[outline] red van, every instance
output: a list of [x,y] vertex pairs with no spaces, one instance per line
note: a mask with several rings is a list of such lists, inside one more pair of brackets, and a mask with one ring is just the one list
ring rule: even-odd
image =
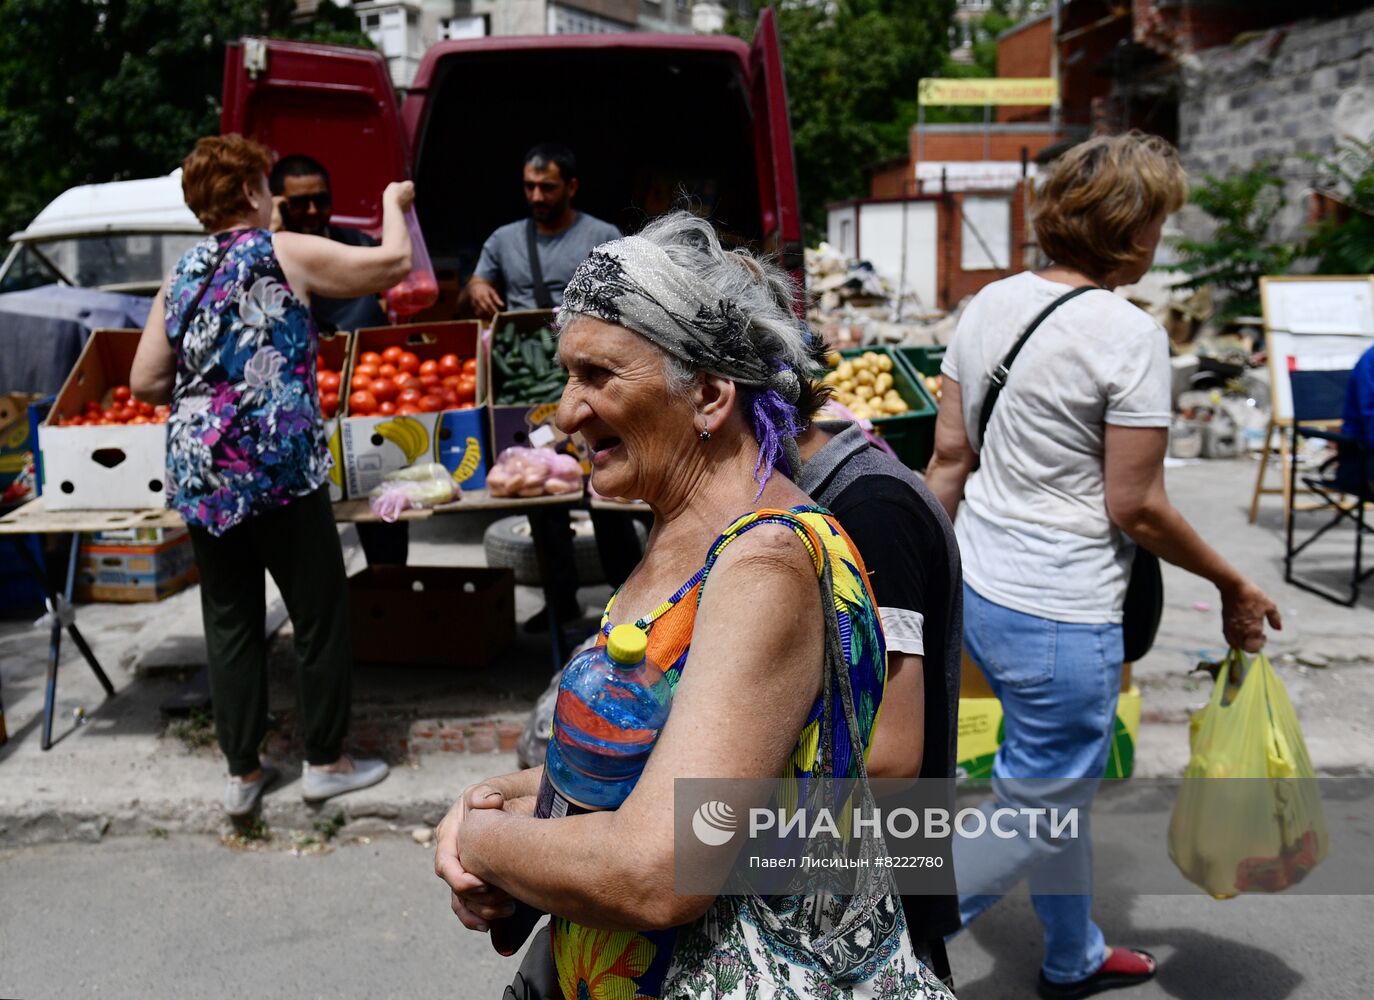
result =
[[802,231],[785,86],[774,12],[763,11],[752,48],[734,37],[628,33],[579,36],[518,36],[442,42],[427,50],[410,91],[399,105],[382,55],[361,49],[249,38],[227,48],[221,131],[248,134],[283,155],[302,152],[322,160],[331,172],[335,221],[376,231],[380,228],[380,192],[390,180],[412,177],[417,183],[417,210],[435,266],[469,275],[483,242],[497,226],[527,216],[520,179],[522,154],[537,141],[563,142],[579,159],[578,207],[632,232],[686,194],[715,221],[727,238],[777,253],[789,270],[801,275]]

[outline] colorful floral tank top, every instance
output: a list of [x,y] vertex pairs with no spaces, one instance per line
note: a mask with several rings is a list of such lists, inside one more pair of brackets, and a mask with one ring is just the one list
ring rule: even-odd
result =
[[[218,536],[245,519],[314,492],[326,482],[331,462],[319,409],[316,381],[317,333],[306,305],[292,293],[273,249],[271,232],[248,228],[210,236],[187,252],[176,265],[166,296],[166,328],[177,362],[167,437],[168,503],[186,522]],[[209,285],[181,335],[182,322],[208,279]]]
[[[841,711],[833,716],[835,774],[857,777],[856,754],[867,753],[886,682],[886,657],[877,609],[860,555],[833,517],[820,508],[803,506],[787,511],[765,509],[745,515],[732,524],[711,547],[706,566],[669,599],[636,624],[648,631],[648,658],[661,665],[674,689],[687,665],[696,610],[703,582],[714,560],[729,543],[760,523],[779,523],[793,529],[811,554],[819,577],[823,570],[822,548],[828,552],[832,569],[833,591],[849,665],[849,676],[860,733],[851,733]],[[638,932],[596,930],[556,916],[551,918],[551,946],[564,1000],[654,1000],[660,996],[673,954],[678,930]],[[816,768],[823,699],[816,698],[790,758],[784,777],[803,782]],[[602,643],[608,633],[613,596],[602,619]],[[840,698],[836,684],[835,705]]]

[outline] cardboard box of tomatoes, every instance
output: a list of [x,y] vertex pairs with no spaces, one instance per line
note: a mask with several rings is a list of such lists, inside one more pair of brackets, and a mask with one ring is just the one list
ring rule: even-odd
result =
[[550,447],[583,458],[581,438],[570,438],[558,430],[554,422],[566,375],[559,366],[554,328],[555,310],[525,310],[500,313],[493,318],[487,353],[487,364],[492,453],[497,456],[505,449],[513,446]]
[[341,450],[347,496],[364,497],[389,473],[416,464],[436,462],[446,466],[463,489],[484,489],[489,464],[484,425],[485,369],[479,356],[480,324],[473,320],[362,329],[354,335],[347,396],[342,396]]
[[326,438],[333,461],[329,476],[330,500],[337,503],[346,497],[341,446],[341,395],[349,375],[348,368],[351,358],[351,333],[339,331],[332,334],[320,333],[316,381]]
[[135,400],[128,387],[131,368],[141,330],[99,329],[92,332],[39,432],[43,486],[42,490],[48,509],[137,509],[165,507],[165,422],[168,410]]

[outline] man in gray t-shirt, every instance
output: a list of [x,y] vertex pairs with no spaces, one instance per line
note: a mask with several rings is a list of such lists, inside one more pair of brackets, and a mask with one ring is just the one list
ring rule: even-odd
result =
[[[476,269],[467,286],[467,297],[478,317],[487,318],[504,309],[518,310],[561,306],[563,290],[578,265],[595,246],[622,237],[616,226],[573,209],[572,200],[578,189],[575,155],[565,147],[553,144],[540,144],[527,152],[523,168],[524,191],[532,219],[513,222],[498,228],[484,244]],[[531,220],[534,228],[543,289],[536,288],[528,249]]]

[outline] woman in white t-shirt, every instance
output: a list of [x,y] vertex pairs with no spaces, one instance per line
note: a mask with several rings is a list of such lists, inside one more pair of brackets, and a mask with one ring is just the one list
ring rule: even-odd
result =
[[[927,482],[955,520],[965,579],[965,646],[1003,704],[1006,733],[992,769],[999,806],[1037,796],[1014,779],[1064,779],[1052,805],[1087,807],[1106,766],[1122,669],[1122,606],[1136,544],[1217,584],[1227,644],[1256,651],[1264,642],[1264,621],[1280,626],[1275,604],[1200,538],[1165,495],[1163,471],[1171,412],[1170,369],[1166,334],[1150,317],[1108,289],[1137,281],[1151,267],[1165,217],[1184,204],[1187,183],[1174,148],[1160,138],[1133,133],[1081,142],[1062,157],[1037,195],[1033,227],[1051,266],[998,281],[982,290],[967,307],[943,363],[944,386]],[[1040,984],[1041,997],[1079,997],[1148,980],[1156,968],[1147,952],[1107,947],[1091,916],[1091,858],[1086,819],[1075,837],[1048,843],[1030,816],[1014,838],[962,841],[955,850],[965,925],[1022,877],[1030,877],[1034,907],[1045,929],[1046,949]],[[1075,288],[1091,289],[1057,306],[1036,328],[1015,360],[981,442],[977,431],[991,376],[1035,317]]]

